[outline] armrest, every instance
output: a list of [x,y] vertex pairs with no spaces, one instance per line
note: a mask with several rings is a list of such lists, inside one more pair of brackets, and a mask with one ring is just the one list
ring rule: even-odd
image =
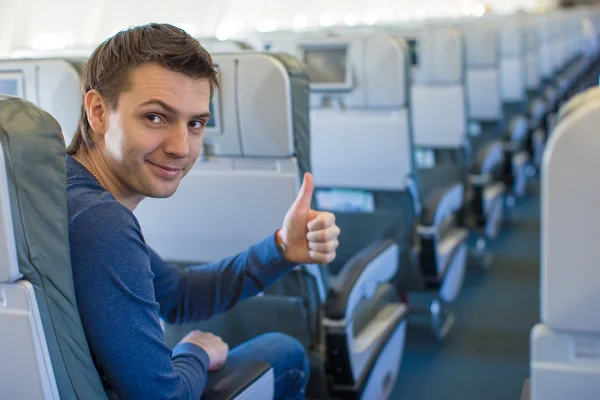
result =
[[365,293],[369,295],[373,294],[380,283],[391,281],[397,273],[399,264],[399,251],[398,246],[393,240],[379,240],[357,253],[344,264],[339,274],[332,280],[328,297],[325,303],[325,315],[328,319],[337,320],[349,318]]
[[508,137],[512,143],[519,143],[525,139],[528,133],[529,129],[528,121],[526,117],[520,114],[513,117],[510,122],[507,134],[508,134]]
[[437,229],[444,220],[452,214],[457,212],[462,208],[464,200],[464,187],[462,183],[458,182],[454,182],[444,188],[438,189],[429,197],[425,203],[419,226],[419,233],[424,234],[429,234],[431,229]]
[[483,180],[476,178],[489,175],[497,167],[502,164],[504,156],[504,144],[500,141],[492,141],[478,152],[476,161],[471,169],[472,173],[475,177],[469,177],[474,183]]
[[539,97],[537,97],[532,100],[530,104],[529,111],[531,118],[533,122],[538,122],[538,123],[542,121],[546,113],[546,105],[543,99]]
[[229,361],[221,369],[208,373],[208,379],[201,400],[232,400],[237,398],[245,391],[255,384],[257,390],[259,385],[267,391],[271,385],[270,393],[262,390],[253,391],[246,396],[241,396],[239,400],[249,400],[253,399],[260,400],[268,398],[269,394],[273,397],[274,386],[273,373],[270,365],[265,362],[246,362],[242,365],[236,365],[239,363]]

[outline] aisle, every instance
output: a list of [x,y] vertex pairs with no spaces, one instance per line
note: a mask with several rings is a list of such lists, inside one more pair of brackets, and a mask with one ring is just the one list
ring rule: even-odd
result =
[[414,400],[518,400],[524,379],[529,375],[529,332],[539,319],[539,252],[540,244],[539,221],[539,184],[537,180],[531,184],[528,198],[518,205],[514,212],[516,222],[505,230],[491,247],[495,257],[489,270],[483,271],[475,266],[469,267],[463,290],[452,308],[455,312],[457,321],[445,344],[440,344],[433,339],[430,332],[417,328],[409,328],[406,349],[398,381],[391,398]]

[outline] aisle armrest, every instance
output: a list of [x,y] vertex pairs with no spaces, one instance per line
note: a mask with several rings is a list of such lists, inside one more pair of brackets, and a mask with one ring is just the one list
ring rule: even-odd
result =
[[399,264],[399,251],[398,246],[393,240],[379,240],[357,253],[344,264],[339,274],[333,278],[325,305],[325,316],[331,320],[339,320],[349,318],[362,298],[373,296],[379,284],[391,281],[397,273]]

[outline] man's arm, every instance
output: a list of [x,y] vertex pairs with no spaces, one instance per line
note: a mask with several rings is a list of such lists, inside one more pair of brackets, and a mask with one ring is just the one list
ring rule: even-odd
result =
[[252,246],[246,251],[218,262],[191,268],[182,271],[165,264],[157,254],[150,250],[156,295],[157,300],[160,304],[161,315],[170,323],[185,323],[209,318],[213,315],[230,309],[239,301],[263,291],[266,287],[291,270],[294,265],[309,263],[330,263],[335,257],[340,231],[335,224],[335,216],[327,212],[316,212],[310,208],[314,187],[314,181],[311,174],[307,173],[297,198],[284,218],[283,225],[280,231],[282,240],[286,244],[285,259],[277,250],[275,234]]
[[154,251],[150,250],[152,269],[155,275],[154,281],[156,298],[159,303],[161,316],[170,323],[185,323],[199,321],[228,310],[241,300],[259,293],[293,268],[296,264],[286,261],[277,249],[274,233],[236,256],[226,258],[220,261],[179,270],[166,264]]
[[119,398],[126,399],[199,399],[204,388],[209,362],[208,354],[201,348],[191,343],[180,344],[171,351],[165,342],[164,335],[159,323],[159,307],[155,299],[149,253],[131,213],[117,202],[102,204],[87,210],[77,216],[70,226],[71,257],[77,302],[87,340],[99,372],[108,382]]

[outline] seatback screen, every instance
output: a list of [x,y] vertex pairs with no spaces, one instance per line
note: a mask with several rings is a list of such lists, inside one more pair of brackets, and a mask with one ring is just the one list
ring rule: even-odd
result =
[[343,47],[340,48],[306,49],[304,55],[304,61],[308,68],[309,79],[313,83],[345,83],[346,79],[347,63],[347,49]]

